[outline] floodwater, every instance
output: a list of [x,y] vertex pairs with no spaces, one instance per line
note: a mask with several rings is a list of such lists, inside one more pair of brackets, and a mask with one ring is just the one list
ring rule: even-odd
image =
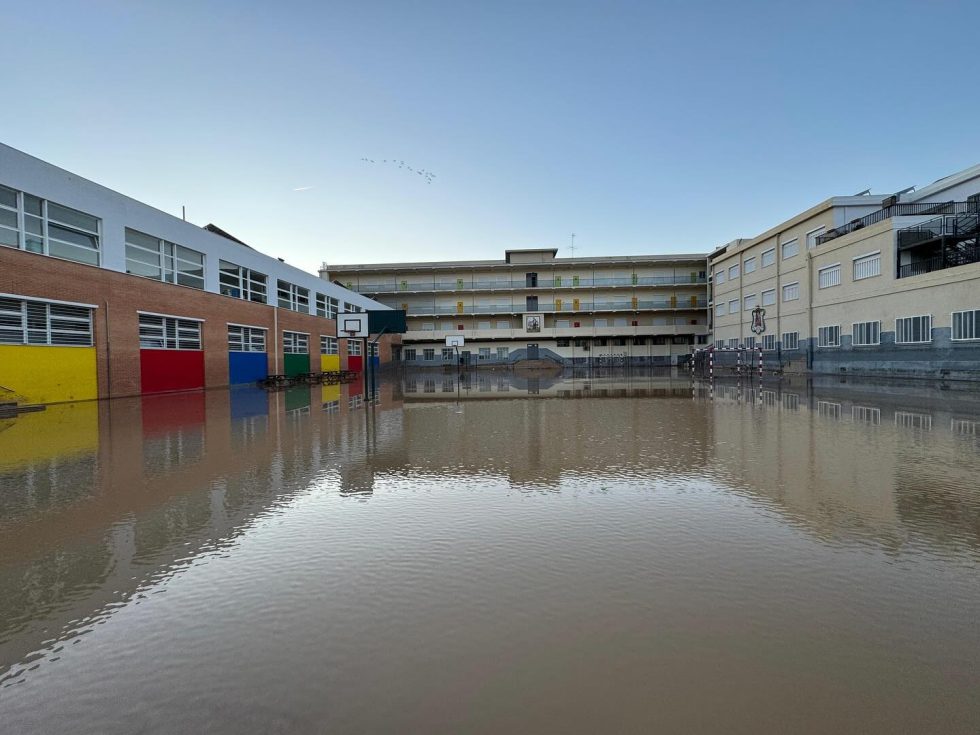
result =
[[57,406],[0,422],[0,731],[7,733],[840,733],[977,733],[980,720],[980,394],[951,386],[789,381],[690,383],[683,374],[645,373],[527,377],[483,372],[458,380],[454,374],[422,373],[386,378],[374,386],[314,387],[269,394],[249,389]]

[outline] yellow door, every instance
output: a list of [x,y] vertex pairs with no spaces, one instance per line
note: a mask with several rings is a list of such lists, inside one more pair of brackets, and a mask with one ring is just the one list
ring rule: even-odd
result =
[[462,301],[457,301],[456,306],[456,312],[460,314],[464,313],[464,302]]
[[632,307],[635,311],[638,307],[638,298],[634,296],[631,300]]
[[577,299],[573,299],[573,309],[577,311],[578,310],[580,309],[580,299],[576,298]]
[[563,303],[561,299],[556,299],[555,302],[555,310],[557,311],[561,311]]
[[677,308],[677,297],[678,296],[674,295],[670,297],[670,307],[673,308]]

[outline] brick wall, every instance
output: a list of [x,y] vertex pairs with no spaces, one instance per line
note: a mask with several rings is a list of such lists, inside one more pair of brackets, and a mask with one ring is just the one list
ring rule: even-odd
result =
[[[336,321],[184,287],[22,251],[0,247],[0,293],[98,305],[93,317],[100,398],[140,394],[140,376],[138,310],[204,320],[202,327],[206,387],[228,386],[228,357],[227,326],[228,322],[267,328],[270,373],[282,372],[283,360],[281,332],[285,330],[310,333],[309,349],[318,366],[320,335],[335,336]],[[400,342],[400,335],[386,336],[380,342],[381,363],[391,361],[391,342]],[[346,345],[342,339],[340,346],[342,368],[347,366]]]

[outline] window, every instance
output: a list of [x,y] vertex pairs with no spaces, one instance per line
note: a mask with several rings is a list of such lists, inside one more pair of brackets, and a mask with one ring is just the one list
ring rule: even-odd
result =
[[743,307],[745,311],[750,311],[757,307],[757,294],[751,294],[747,295],[743,298]]
[[570,340],[568,339],[558,339],[557,342],[557,347],[569,347],[570,345]]
[[783,285],[783,301],[786,302],[799,299],[800,297],[799,282]]
[[799,337],[798,332],[788,332],[782,334],[782,344],[781,346],[783,350],[795,350],[799,348]]
[[980,310],[968,310],[966,311],[953,312],[951,316],[952,330],[952,340],[958,341],[975,340],[980,339]]
[[820,289],[839,286],[841,282],[841,273],[840,262],[818,270],[818,285]]
[[806,233],[806,243],[808,249],[813,249],[817,244],[817,238],[825,232],[825,227],[821,226]]
[[[362,355],[362,343],[360,339],[347,339],[346,342],[348,356],[358,356]],[[432,359],[431,357],[426,359]]]
[[413,361],[417,360],[417,352],[415,348],[405,348],[403,354],[403,361]]
[[895,340],[897,344],[906,344],[927,343],[931,342],[931,315],[920,316],[901,318],[896,319],[896,333]]
[[880,345],[880,321],[870,321],[872,322],[854,323],[852,326],[852,345],[857,346]]
[[309,350],[309,336],[303,333],[288,331],[283,331],[283,352],[286,354],[308,354]]
[[442,360],[445,361],[453,361],[455,356],[455,352],[454,348],[442,348],[441,352]]
[[89,307],[0,297],[0,344],[71,346],[89,346],[93,345],[92,311]]
[[728,279],[733,280],[739,277],[740,266],[737,264],[729,267],[728,272]]
[[278,304],[279,307],[299,312],[309,313],[309,290],[279,279],[277,284]]
[[201,322],[196,320],[150,314],[139,313],[138,317],[139,323],[139,340],[141,349],[201,350]]
[[736,338],[730,338],[728,341],[728,347],[732,349],[734,349],[738,347],[738,339]]
[[126,248],[126,273],[204,290],[204,254],[168,241],[127,228],[125,232]]
[[339,355],[339,346],[337,338],[321,335],[320,338],[320,351],[321,355]]
[[744,270],[744,274],[750,274],[756,270],[756,261],[755,257],[744,260],[743,264]]
[[101,221],[94,216],[0,185],[0,245],[29,251],[93,265],[99,265],[100,235]]
[[622,317],[618,317],[613,319],[613,325],[618,327],[627,325],[627,319]]
[[736,300],[730,300],[728,303],[728,310],[729,314],[734,314],[738,313],[739,309],[739,302],[736,298]]
[[223,260],[219,260],[219,290],[221,294],[259,303],[267,303],[267,276],[265,275]]
[[724,302],[722,302],[717,304],[715,308],[715,312],[716,316],[721,316],[725,315],[726,311],[726,306]]
[[881,275],[881,261],[880,251],[859,257],[853,259],[853,280],[856,281]]
[[510,321],[497,321],[495,325],[496,329],[510,329]]
[[762,292],[761,297],[761,302],[762,306],[767,306],[776,304],[776,293],[775,289],[771,289]]
[[818,327],[818,347],[840,347],[840,326],[833,326]]
[[571,321],[566,319],[560,319],[555,321],[555,328],[571,328]]
[[228,350],[234,352],[266,352],[266,330],[261,328],[228,324]]
[[781,249],[783,260],[796,256],[799,251],[799,246],[797,238],[782,244]]
[[509,348],[505,347],[498,347],[496,350],[498,359],[507,359],[509,352]]
[[725,272],[724,268],[719,268],[715,274],[714,281],[716,285],[722,285],[725,281]]
[[764,351],[774,351],[776,348],[776,337],[775,333],[770,335],[763,335],[761,338],[761,346]]
[[489,347],[481,347],[478,351],[478,356],[480,360],[485,360],[490,358],[491,351]]
[[315,315],[321,317],[326,317],[326,295],[319,293],[315,293]]
[[594,321],[594,326],[597,327],[606,327],[607,325],[607,320],[603,318],[596,318]]
[[755,347],[756,338],[754,337],[746,337],[744,340],[744,346],[749,349],[754,349]]
[[423,351],[423,359],[426,361],[433,361],[435,358],[435,352],[434,348],[425,348]]
[[770,248],[770,249],[763,251],[761,255],[761,262],[762,268],[765,268],[771,266],[775,263],[775,248]]
[[432,322],[424,322],[422,325],[422,331],[435,331],[435,324]]

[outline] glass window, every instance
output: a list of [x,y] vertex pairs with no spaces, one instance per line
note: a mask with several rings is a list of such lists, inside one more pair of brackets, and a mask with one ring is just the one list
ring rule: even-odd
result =
[[201,322],[194,320],[140,313],[138,318],[140,349],[201,350]]
[[283,331],[283,352],[286,354],[309,354],[309,334],[290,331]]
[[253,327],[234,325],[228,325],[228,337],[229,351],[242,352],[266,352],[265,335],[265,329]]
[[426,361],[431,361],[435,359],[435,352],[434,348],[425,348],[423,351],[423,359]]
[[980,310],[967,310],[952,313],[952,339],[958,341],[975,340],[980,339]]
[[22,344],[64,346],[89,346],[93,345],[92,311],[89,307],[4,297],[0,301],[0,344]]
[[880,344],[880,321],[870,321],[872,322],[854,323],[852,326],[852,345],[857,346],[867,346]]
[[204,290],[204,255],[197,251],[131,229],[125,228],[126,248],[126,273],[199,289]]
[[753,257],[745,260],[743,264],[744,268],[744,273],[747,274],[754,272],[756,269],[756,259]]
[[736,300],[730,300],[728,304],[729,308],[728,309],[729,314],[734,314],[738,313],[739,309],[739,302],[736,298]]
[[403,352],[403,361],[415,361],[417,358],[417,352],[415,348],[405,348]]
[[277,289],[278,307],[304,313],[309,313],[309,290],[283,280],[278,280],[277,285]]
[[840,328],[837,324],[833,326],[818,327],[818,347],[840,347]]
[[714,281],[716,285],[722,285],[725,281],[725,271],[722,267],[715,272]]
[[775,248],[772,248],[762,252],[761,257],[761,264],[763,268],[769,267],[775,263]]
[[896,337],[895,339],[897,344],[905,344],[926,343],[931,342],[931,315],[918,316],[901,318],[896,319]]
[[762,292],[761,296],[761,300],[762,306],[767,306],[772,305],[776,303],[776,293],[775,289],[771,289]]
[[[101,221],[95,216],[6,187],[0,187],[0,245],[17,248],[83,263],[99,265],[100,237]],[[23,230],[18,222],[22,221]]]
[[715,308],[715,312],[716,316],[721,316],[725,315],[726,311],[726,306],[724,302],[722,302],[717,304]]
[[263,274],[227,261],[219,260],[219,290],[221,294],[259,303],[267,303],[267,276]]
[[757,307],[757,294],[751,294],[745,296],[743,300],[743,307],[745,311],[750,311]]
[[728,279],[733,280],[739,277],[740,267],[738,264],[729,267],[728,272]]
[[775,333],[770,335],[763,335],[761,339],[761,346],[764,351],[774,351],[776,348],[776,337]]
[[321,355],[335,355],[339,354],[339,348],[338,341],[335,337],[321,335],[320,340],[320,347]]
[[783,301],[786,302],[799,299],[800,295],[799,282],[783,285]]
[[813,249],[817,244],[817,238],[824,233],[825,227],[822,226],[810,231],[806,235],[807,249]]
[[782,245],[782,257],[784,260],[795,256],[799,253],[799,245],[798,240],[794,239]]

